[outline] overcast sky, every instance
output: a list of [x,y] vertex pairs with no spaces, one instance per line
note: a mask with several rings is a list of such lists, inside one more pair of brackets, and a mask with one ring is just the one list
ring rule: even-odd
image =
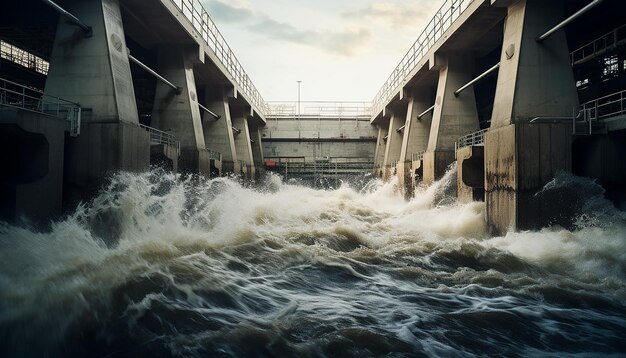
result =
[[412,44],[443,1],[431,0],[201,0],[239,60],[266,101],[295,101],[297,97],[297,80],[301,80],[301,100],[370,101]]

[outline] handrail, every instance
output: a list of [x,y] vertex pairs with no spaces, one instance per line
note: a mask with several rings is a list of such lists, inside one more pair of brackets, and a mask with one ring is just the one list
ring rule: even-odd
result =
[[589,119],[599,120],[619,115],[626,114],[626,90],[624,90],[589,101],[581,105],[581,110],[585,115],[589,115]]
[[413,153],[411,156],[411,161],[421,161],[423,158],[425,151],[419,151],[421,152]]
[[82,110],[79,104],[56,97],[48,95],[41,91],[24,85],[0,78],[0,106],[11,107],[42,114],[66,120],[70,122],[70,135],[76,138],[80,133],[80,127]]
[[[301,101],[300,104],[304,106],[303,110],[299,113],[301,117],[336,117],[340,118],[345,117],[362,117],[367,118],[371,117],[371,103],[362,101],[347,101],[343,102],[335,101]],[[272,102],[266,102],[268,111],[265,116],[274,118],[281,117],[298,117],[298,101],[274,101]]]
[[172,134],[143,124],[139,124],[139,127],[147,130],[150,134],[151,144],[166,145],[176,147],[178,155],[180,155],[180,149],[181,145],[179,140]]
[[169,0],[189,22],[206,44],[212,51],[231,77],[234,82],[239,85],[241,92],[247,96],[249,101],[258,109],[261,114],[265,115],[267,108],[265,102],[229,46],[215,24],[202,5],[199,0]]
[[477,146],[484,145],[485,138],[485,134],[488,129],[483,129],[478,131],[468,134],[459,138],[456,143],[456,150],[466,147],[471,146]]
[[391,98],[401,84],[406,82],[406,78],[410,73],[419,63],[427,53],[451,26],[474,1],[475,0],[446,0],[408,51],[380,89],[372,101],[373,113],[378,114]]
[[621,25],[613,30],[595,39],[576,49],[570,53],[571,63],[574,65],[586,62],[589,59],[606,52],[608,48],[613,48],[626,41],[626,25]]
[[209,160],[210,159],[221,161],[222,160],[222,156],[220,152],[214,151],[207,148],[206,150],[207,150],[209,156]]

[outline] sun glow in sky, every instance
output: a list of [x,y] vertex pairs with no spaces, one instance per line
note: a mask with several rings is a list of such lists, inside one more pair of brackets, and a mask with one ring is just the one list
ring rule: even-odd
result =
[[297,81],[301,80],[301,100],[306,101],[367,101],[371,100],[439,7],[443,1],[412,0],[202,0],[203,4],[266,101],[295,101],[297,97]]

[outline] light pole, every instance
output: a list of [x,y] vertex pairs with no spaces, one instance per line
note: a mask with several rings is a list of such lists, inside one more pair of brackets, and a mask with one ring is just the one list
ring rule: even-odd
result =
[[298,121],[300,121],[300,84],[303,82],[301,81],[295,81],[298,82],[298,111],[296,112],[298,115]]

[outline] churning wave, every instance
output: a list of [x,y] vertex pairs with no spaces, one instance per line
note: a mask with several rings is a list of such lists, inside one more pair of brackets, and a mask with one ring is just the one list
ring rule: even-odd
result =
[[406,202],[391,183],[373,180],[358,190],[345,185],[335,190],[318,190],[285,183],[271,175],[256,189],[246,188],[231,179],[184,178],[161,172],[116,175],[93,202],[86,204],[45,232],[0,223],[0,355],[4,357],[79,356],[134,357],[257,356],[304,357],[540,355],[544,356],[626,354],[626,214],[603,199],[601,188],[591,181],[561,174],[545,190],[574,184],[586,197],[574,231],[552,226],[537,232],[512,232],[502,237],[492,237],[484,220],[484,203],[459,204],[448,196],[456,174],[451,169],[442,180],[427,188],[420,188],[413,200]]

